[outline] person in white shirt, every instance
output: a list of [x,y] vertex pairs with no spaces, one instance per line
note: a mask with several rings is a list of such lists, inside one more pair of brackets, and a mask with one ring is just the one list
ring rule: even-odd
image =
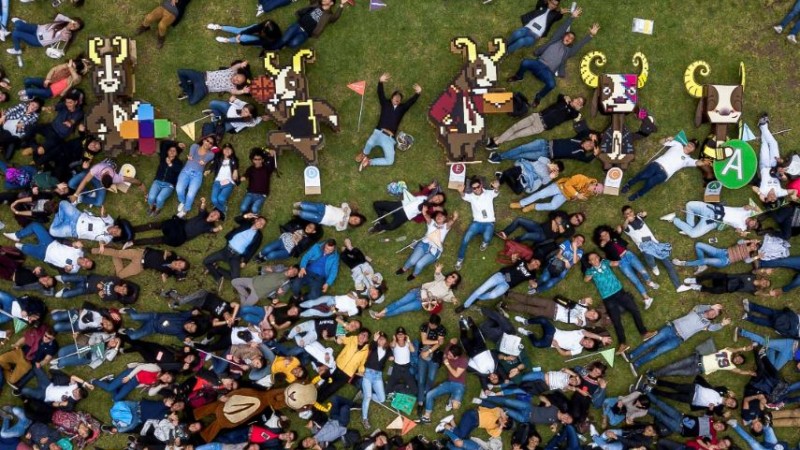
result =
[[691,140],[684,144],[673,138],[668,138],[667,142],[663,145],[668,148],[665,153],[648,164],[622,187],[621,192],[626,193],[639,182],[645,182],[644,186],[638,191],[628,197],[628,201],[634,201],[643,196],[654,187],[667,181],[677,172],[683,168],[708,165],[708,161],[694,159],[690,155],[699,145],[697,140]]
[[51,405],[56,408],[61,408],[72,406],[78,401],[88,396],[87,390],[94,390],[94,386],[90,383],[85,381],[74,375],[70,376],[68,380],[52,380],[47,375],[42,368],[34,367],[33,372],[37,380],[38,384],[35,388],[27,387],[21,389],[21,396],[28,398],[43,401]]
[[685,220],[678,218],[676,213],[671,213],[663,216],[659,219],[672,223],[684,234],[691,238],[695,239],[702,236],[715,229],[722,224],[732,227],[743,236],[750,230],[757,230],[760,226],[756,216],[756,208],[746,205],[742,207],[732,207],[698,201],[691,201],[686,203],[685,210],[686,216]]
[[752,190],[757,194],[762,202],[767,203],[774,203],[780,198],[788,196],[794,201],[797,201],[797,190],[793,189],[785,189],[781,184],[780,172],[777,168],[780,161],[781,162],[779,146],[773,135],[769,129],[769,119],[766,113],[761,116],[758,123],[761,134],[761,145],[759,155],[759,171],[760,181],[759,186],[752,186]]
[[94,266],[94,262],[83,256],[82,243],[78,241],[74,242],[70,245],[63,244],[55,240],[39,222],[33,222],[15,233],[4,233],[4,236],[14,241],[18,241],[32,235],[36,236],[38,244],[25,244],[17,242],[16,247],[23,253],[36,259],[42,260],[68,273],[76,273],[82,268],[90,271]]
[[[330,317],[335,314],[344,315],[350,317],[358,315],[363,310],[370,306],[370,300],[359,296],[354,291],[346,295],[342,295],[334,296],[330,295],[322,296],[316,299],[303,301],[298,305],[305,310],[300,313],[300,317]],[[324,307],[326,311],[317,308]]]
[[499,194],[500,183],[496,180],[491,183],[492,190],[485,190],[482,181],[477,177],[473,177],[470,181],[470,185],[473,190],[469,193],[465,193],[463,187],[459,191],[462,199],[470,204],[472,211],[473,220],[465,233],[458,251],[458,258],[455,265],[455,270],[460,270],[463,266],[466,250],[470,240],[477,235],[484,237],[480,247],[480,251],[485,251],[489,244],[494,232],[495,219],[494,204],[494,200]]
[[655,237],[652,231],[644,220],[647,216],[646,210],[637,212],[629,205],[624,205],[621,210],[623,218],[623,223],[619,226],[618,231],[623,231],[627,234],[640,250],[644,258],[645,262],[655,276],[659,276],[660,272],[656,264],[656,260],[660,261],[664,266],[673,285],[677,289],[681,286],[681,282],[674,267],[670,259],[671,251],[671,244],[659,242]]
[[547,319],[539,317],[528,318],[527,324],[532,325],[541,325],[543,333],[541,337],[537,337],[529,330],[519,326],[518,331],[529,338],[534,347],[539,348],[554,348],[563,356],[575,356],[581,353],[585,349],[595,351],[599,349],[604,345],[610,344],[613,340],[608,336],[601,336],[595,333],[585,330],[580,329],[567,331],[558,329]]
[[212,100],[209,104],[210,109],[204,110],[204,113],[214,113],[214,121],[223,123],[225,131],[229,133],[239,133],[247,128],[254,127],[262,122],[262,117],[257,116],[257,110],[255,106],[247,103],[239,99],[235,96],[231,96],[227,102],[219,100]]
[[78,210],[73,204],[67,201],[60,201],[59,208],[50,226],[49,232],[51,236],[59,238],[73,238],[96,241],[106,245],[116,238],[120,238],[123,233],[121,227],[114,224],[114,220],[110,215],[106,215],[104,207],[101,207],[100,215],[96,216],[88,212]]

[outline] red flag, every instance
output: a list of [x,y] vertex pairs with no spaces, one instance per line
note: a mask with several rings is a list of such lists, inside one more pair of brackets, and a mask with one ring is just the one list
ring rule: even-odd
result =
[[347,87],[354,91],[360,95],[363,96],[365,92],[366,86],[366,80],[361,80],[363,81],[359,81],[348,84]]
[[407,418],[403,417],[403,427],[401,431],[401,436],[403,436],[409,432],[414,428],[415,428],[417,424],[413,421]]

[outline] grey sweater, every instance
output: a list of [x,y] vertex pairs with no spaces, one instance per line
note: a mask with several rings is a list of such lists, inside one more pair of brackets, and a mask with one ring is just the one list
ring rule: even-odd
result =
[[[571,57],[576,55],[592,38],[589,33],[579,41],[574,43],[568,47],[564,46],[562,40],[564,35],[568,32],[569,28],[573,21],[573,17],[569,16],[560,26],[548,42],[535,50],[534,55],[549,67],[557,67],[554,71],[558,77],[564,78],[566,75],[566,61]],[[547,61],[555,55],[560,55],[560,61]],[[562,48],[551,49],[550,46],[557,46]],[[542,59],[547,52],[547,59]]]
[[722,328],[722,324],[714,324],[709,319],[704,316],[705,312],[712,308],[710,305],[698,305],[693,308],[691,312],[671,322],[678,336],[684,340],[687,340],[702,330],[717,331]]

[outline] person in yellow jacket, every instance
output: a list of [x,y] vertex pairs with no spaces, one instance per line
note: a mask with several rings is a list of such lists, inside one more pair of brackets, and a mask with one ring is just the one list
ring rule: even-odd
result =
[[479,450],[480,447],[469,439],[473,431],[477,428],[484,429],[491,438],[499,438],[504,430],[509,430],[513,428],[514,424],[514,420],[507,416],[503,409],[499,407],[490,408],[484,407],[477,407],[466,411],[462,416],[457,426],[454,420],[454,415],[449,415],[441,420],[435,431],[444,433],[447,438],[457,447],[463,448],[465,450]]
[[328,377],[327,382],[320,387],[318,393],[318,401],[325,400],[335,393],[347,383],[353,384],[354,378],[362,376],[365,371],[365,365],[369,352],[369,342],[371,335],[370,329],[365,328],[361,328],[356,336],[338,336],[335,341],[343,347],[336,358],[336,368]]
[[[577,174],[570,177],[561,178],[518,202],[510,205],[512,209],[521,209],[525,212],[535,211],[549,211],[556,210],[568,200],[587,200],[590,196],[601,194],[604,186],[595,179],[581,174]],[[534,203],[550,197],[550,201],[546,203]]]

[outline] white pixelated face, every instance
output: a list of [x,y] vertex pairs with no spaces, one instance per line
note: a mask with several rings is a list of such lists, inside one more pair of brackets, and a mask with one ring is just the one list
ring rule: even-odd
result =
[[638,91],[637,86],[638,80],[638,76],[634,74],[609,74],[600,77],[600,100],[602,111],[606,113],[627,113],[631,112],[635,109],[638,99]]
[[97,70],[99,87],[104,94],[112,94],[118,92],[121,86],[122,66],[114,64],[114,56],[109,54],[103,56],[103,67]]
[[733,124],[738,123],[742,113],[743,89],[741,85],[707,85],[706,109],[710,124]]
[[297,90],[299,86],[297,84],[297,79],[290,74],[292,67],[284,67],[277,76],[274,77],[275,85],[275,96],[269,101],[272,103],[278,103],[282,101],[289,101],[297,99]]
[[488,56],[482,54],[478,56],[478,60],[473,65],[473,74],[475,78],[475,83],[477,87],[484,88],[488,88],[492,87],[496,84],[498,79],[497,72],[497,67],[495,62],[491,60]]

